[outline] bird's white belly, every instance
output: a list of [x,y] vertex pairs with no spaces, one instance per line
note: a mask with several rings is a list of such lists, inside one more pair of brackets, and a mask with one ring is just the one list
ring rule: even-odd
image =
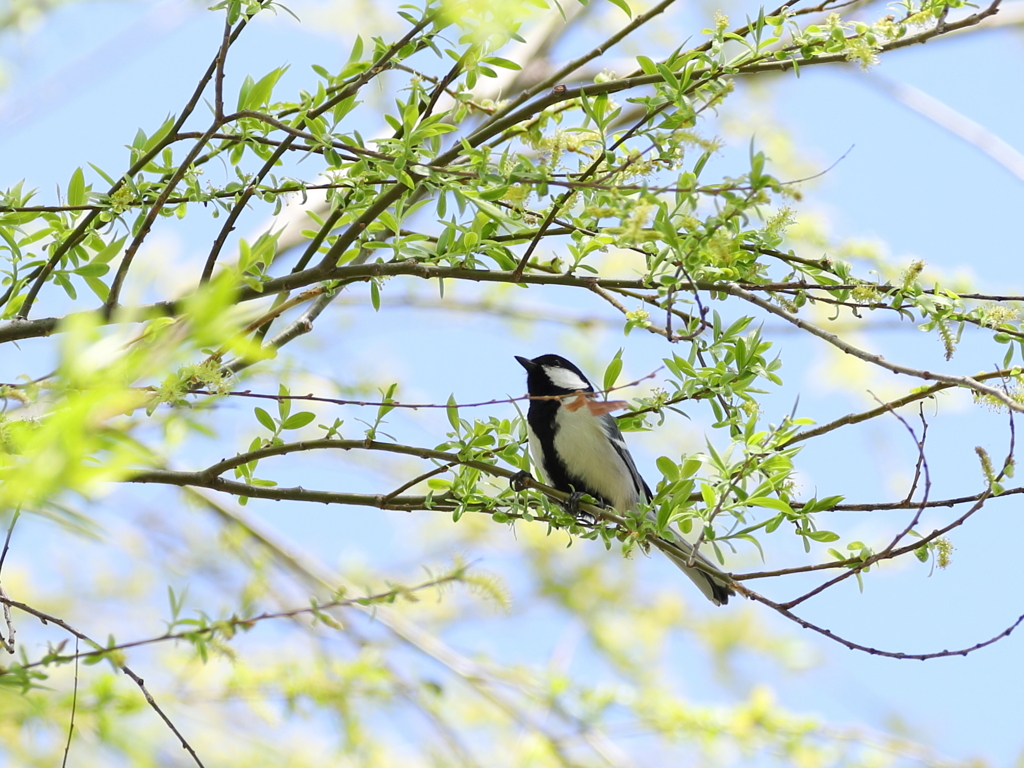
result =
[[585,406],[573,412],[563,407],[556,412],[557,429],[554,439],[555,448],[570,476],[578,478],[589,487],[597,491],[619,511],[624,512],[634,507],[638,500],[635,481],[629,469],[610,442],[600,420],[592,415]]

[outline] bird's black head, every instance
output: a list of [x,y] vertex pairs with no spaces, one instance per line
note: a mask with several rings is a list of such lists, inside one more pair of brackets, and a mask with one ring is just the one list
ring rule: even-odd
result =
[[529,394],[536,396],[568,394],[576,391],[593,392],[593,388],[580,369],[571,362],[560,356],[552,354],[545,354],[531,360],[523,357],[516,356],[516,360],[526,369],[528,376],[527,381]]

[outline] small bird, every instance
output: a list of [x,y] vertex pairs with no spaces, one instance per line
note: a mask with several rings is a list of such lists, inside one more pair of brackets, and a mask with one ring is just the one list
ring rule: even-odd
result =
[[[653,495],[638,471],[614,417],[597,409],[578,406],[573,398],[530,400],[527,416],[530,453],[543,481],[563,492],[588,494],[603,504],[623,513],[633,510],[639,503],[650,501]],[[526,369],[528,392],[531,397],[570,395],[579,392],[590,401],[596,401],[594,388],[577,366],[559,355],[546,354],[532,359],[516,356],[516,360]],[[695,559],[714,571],[714,575],[688,565],[693,546],[674,535],[671,540],[682,552],[678,555],[665,553],[698,587],[705,596],[717,605],[723,605],[735,594],[728,576],[698,552]]]

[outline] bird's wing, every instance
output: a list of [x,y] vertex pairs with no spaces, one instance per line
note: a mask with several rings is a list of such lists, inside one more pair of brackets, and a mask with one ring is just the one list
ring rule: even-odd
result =
[[654,496],[639,472],[631,455],[626,445],[625,440],[615,418],[609,414],[605,414],[597,418],[601,420],[605,433],[616,452],[629,471],[636,491],[638,500],[643,501],[648,501]]

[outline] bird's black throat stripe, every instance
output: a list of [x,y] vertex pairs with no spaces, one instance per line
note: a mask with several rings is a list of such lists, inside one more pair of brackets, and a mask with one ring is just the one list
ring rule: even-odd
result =
[[540,445],[544,447],[543,456],[539,457],[542,471],[550,485],[559,490],[570,493],[574,491],[585,493],[593,497],[607,507],[611,502],[580,478],[570,474],[564,464],[553,450],[547,450],[546,446],[554,446],[555,436],[559,428],[556,416],[558,411],[562,406],[559,400],[533,400],[530,405],[527,416],[528,422]]

